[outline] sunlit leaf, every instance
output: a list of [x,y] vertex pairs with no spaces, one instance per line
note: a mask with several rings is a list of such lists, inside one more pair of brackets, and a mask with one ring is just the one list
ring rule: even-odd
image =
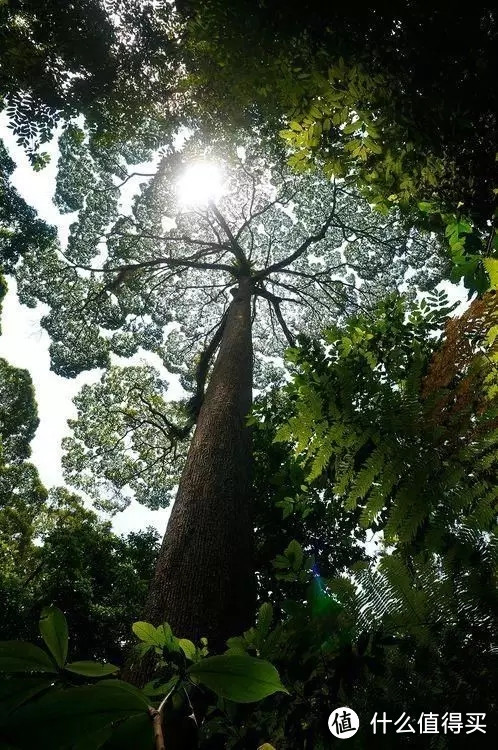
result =
[[39,627],[42,637],[59,667],[63,667],[67,657],[68,645],[68,631],[67,622],[65,617],[61,610],[52,606],[43,608],[39,622]]
[[206,658],[189,667],[188,674],[195,682],[199,682],[212,690],[219,696],[236,702],[245,703],[258,701],[276,692],[288,692],[281,683],[277,670],[269,662],[252,657],[238,654],[226,654]]

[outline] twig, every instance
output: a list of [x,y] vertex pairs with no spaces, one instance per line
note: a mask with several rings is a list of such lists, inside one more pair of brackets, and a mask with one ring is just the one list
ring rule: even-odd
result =
[[162,724],[162,715],[160,711],[150,706],[148,709],[149,716],[151,717],[153,725],[154,740],[155,746],[155,750],[166,750],[164,739]]

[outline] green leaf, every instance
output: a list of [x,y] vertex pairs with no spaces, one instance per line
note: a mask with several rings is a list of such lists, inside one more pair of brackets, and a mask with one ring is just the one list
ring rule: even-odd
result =
[[247,651],[247,646],[249,645],[246,640],[243,636],[235,636],[227,639],[226,644],[230,653],[234,653],[245,654]]
[[117,728],[113,729],[111,737],[105,746],[105,750],[150,750],[153,746],[153,727],[149,715],[145,713],[141,713],[128,719],[120,724]]
[[361,126],[361,124],[358,120],[353,123],[347,123],[343,129],[343,133],[346,134],[352,134],[359,130]]
[[157,635],[155,626],[149,623],[141,621],[133,623],[132,628],[133,633],[143,642],[149,644],[157,645]]
[[157,680],[154,680],[148,683],[143,689],[144,693],[145,693],[149,696],[154,696],[158,695],[165,696],[171,693],[176,686],[180,680],[179,676],[175,674],[169,681],[165,683],[161,683]]
[[180,647],[184,653],[187,659],[194,661],[196,657],[196,648],[194,644],[190,640],[186,639],[179,639],[178,642]]
[[75,744],[71,746],[71,750],[99,750],[111,737],[113,733],[113,726],[105,726],[88,735],[84,735],[83,737],[76,740]]
[[140,621],[133,624],[132,629],[136,636],[147,645],[161,648],[165,648],[171,651],[179,651],[178,639],[174,637],[169,624],[164,623],[156,628],[150,623]]
[[259,633],[262,637],[266,636],[270,628],[273,617],[273,609],[270,603],[266,602],[261,605],[257,617],[257,624],[256,626]]
[[294,131],[297,132],[301,132],[303,129],[301,125],[296,121],[291,121],[289,124],[289,128]]
[[450,244],[452,244],[457,241],[462,235],[472,233],[472,226],[468,222],[460,220],[461,221],[453,221],[448,224],[445,230],[445,236],[449,238]]
[[89,677],[101,677],[116,673],[120,668],[109,663],[102,663],[91,661],[77,661],[65,665],[65,669],[73,673]]
[[51,691],[37,700],[27,703],[13,713],[2,728],[3,735],[10,741],[22,736],[23,743],[20,747],[35,747],[39,750],[50,750],[61,747],[72,747],[75,737],[81,742],[116,722],[147,713],[149,703],[145,695],[140,691],[127,683],[117,680],[105,680],[95,685]]
[[35,696],[49,689],[53,684],[53,679],[48,677],[37,677],[25,676],[5,679],[0,681],[0,722],[2,722],[7,715]]
[[281,683],[277,670],[269,662],[252,657],[238,654],[225,654],[216,656],[208,657],[189,667],[188,672],[191,679],[204,685],[221,697],[240,703],[248,703],[258,701],[276,692],[288,692]]
[[436,209],[435,208],[434,204],[431,202],[426,201],[422,201],[417,204],[420,211],[421,211],[425,213],[434,213]]
[[14,641],[5,641],[0,643],[0,672],[8,673],[33,672],[57,673],[53,663],[46,652],[37,646],[28,642]]
[[284,423],[286,424],[281,425],[277,431],[274,437],[273,441],[274,443],[291,441],[292,435],[292,428],[288,423]]
[[284,553],[285,557],[290,561],[291,566],[294,571],[298,571],[301,567],[304,559],[303,551],[300,544],[296,540],[292,540],[289,544]]
[[68,631],[67,622],[65,617],[61,610],[52,606],[43,608],[39,622],[39,628],[43,639],[58,666],[62,668],[66,662],[68,647]]
[[495,290],[498,286],[498,259],[490,258],[485,258],[483,261],[484,265],[489,277],[490,283],[490,288]]

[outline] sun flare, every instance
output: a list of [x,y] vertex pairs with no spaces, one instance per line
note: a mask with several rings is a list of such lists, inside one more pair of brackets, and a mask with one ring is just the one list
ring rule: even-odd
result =
[[181,205],[188,207],[205,206],[211,201],[215,201],[220,197],[222,190],[222,182],[220,169],[215,164],[208,162],[196,162],[188,167],[178,182],[178,194]]

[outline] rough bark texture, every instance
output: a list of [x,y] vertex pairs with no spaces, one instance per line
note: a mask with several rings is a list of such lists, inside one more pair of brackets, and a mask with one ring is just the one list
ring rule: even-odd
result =
[[[210,650],[222,648],[227,637],[241,633],[250,624],[255,602],[255,587],[253,561],[253,533],[251,491],[251,456],[250,431],[245,423],[252,404],[252,380],[251,293],[250,280],[243,278],[240,282],[230,307],[219,351],[200,412],[176,499],[166,531],[144,613],[144,619],[156,625],[166,621],[170,624],[175,635],[196,640],[203,636],[209,637]],[[149,679],[147,665],[143,664],[140,670],[132,669],[132,681],[139,683]]]

